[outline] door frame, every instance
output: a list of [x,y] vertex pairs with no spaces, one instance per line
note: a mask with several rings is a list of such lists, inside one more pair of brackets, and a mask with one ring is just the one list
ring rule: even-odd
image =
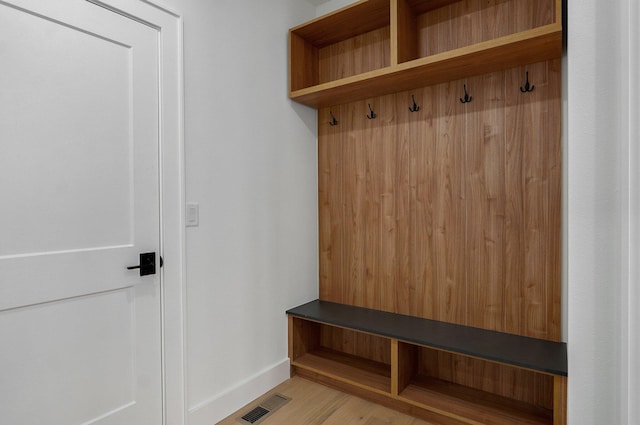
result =
[[85,0],[91,3],[140,22],[153,28],[158,32],[159,59],[160,126],[159,130],[160,140],[160,252],[165,262],[161,270],[162,390],[164,425],[183,425],[187,423],[186,412],[186,389],[185,324],[186,300],[185,275],[185,219],[184,215],[185,195],[184,156],[184,88],[183,65],[183,19],[180,14],[154,0]]

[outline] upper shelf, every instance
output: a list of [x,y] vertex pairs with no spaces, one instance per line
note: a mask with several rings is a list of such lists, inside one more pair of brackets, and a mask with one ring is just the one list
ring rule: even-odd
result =
[[469,0],[463,1],[441,0],[363,0],[290,30],[290,97],[295,101],[314,107],[320,107],[350,102],[359,99],[396,92],[560,57],[562,53],[561,0],[509,0],[505,1]]

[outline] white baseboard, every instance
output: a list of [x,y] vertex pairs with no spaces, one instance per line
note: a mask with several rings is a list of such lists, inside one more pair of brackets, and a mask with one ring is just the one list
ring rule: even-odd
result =
[[225,418],[286,380],[290,378],[290,365],[288,358],[239,383],[231,388],[189,409],[188,425],[213,425]]

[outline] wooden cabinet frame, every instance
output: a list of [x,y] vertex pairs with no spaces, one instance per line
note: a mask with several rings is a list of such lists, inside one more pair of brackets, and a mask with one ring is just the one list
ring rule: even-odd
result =
[[[487,302],[482,285],[454,298],[451,316],[435,316],[482,340],[486,329],[499,329],[497,340],[506,345],[544,346],[559,357],[561,366],[548,371],[543,362],[520,361],[517,351],[501,356],[471,343],[442,347],[428,333],[411,339],[402,328],[392,326],[402,315],[373,310],[375,315],[393,314],[378,327],[364,327],[335,316],[358,310],[357,305],[411,315],[389,301],[384,307],[363,301],[353,292],[385,290],[379,281],[403,280],[405,294],[416,289],[416,277],[402,268],[397,276],[378,278],[374,289],[366,278],[366,286],[348,285],[336,301],[352,304],[327,315],[306,315],[304,305],[289,311],[289,352],[292,372],[438,424],[566,424],[566,344],[559,342],[559,250],[561,157],[559,60],[563,52],[562,0],[363,0],[289,30],[289,96],[294,101],[319,109],[320,299],[320,304],[335,300],[324,284],[327,280],[355,281],[350,273],[331,273],[345,266],[339,260],[327,265],[328,249],[362,253],[330,234],[338,227],[354,226],[327,205],[348,210],[397,196],[400,213],[384,212],[385,223],[376,232],[399,228],[400,220],[423,215],[410,206],[447,200],[463,205],[471,215],[446,221],[446,229],[454,228],[480,251],[483,243],[496,243],[481,231],[462,233],[461,228],[478,229],[478,224],[499,216],[514,229],[509,249],[525,259],[517,263],[505,253],[505,262],[522,268],[523,262],[541,273],[505,273],[505,297],[517,299],[513,323],[501,329],[499,314],[484,321],[459,314],[468,300],[477,301],[473,312],[482,314]],[[410,120],[403,102],[418,91],[429,120],[447,124],[458,115],[468,117],[463,138],[461,124],[429,132],[430,125]],[[445,194],[418,191],[416,187],[442,175],[446,181],[453,173],[468,190],[450,190]],[[537,91],[525,101],[517,101],[519,80],[532,69],[538,70]],[[468,269],[457,268],[480,282],[497,280],[479,264],[466,260]],[[459,106],[457,91],[468,83],[475,83],[473,104]],[[428,246],[432,251],[449,256],[469,248],[465,243],[452,246]],[[481,212],[498,201],[518,210],[516,214]],[[369,237],[380,243],[378,261],[397,255],[381,238]],[[528,323],[520,314],[531,306],[551,312],[547,316],[537,315]],[[529,294],[540,274],[545,274],[544,297]],[[491,126],[503,126],[499,145],[484,135]],[[504,160],[495,183],[491,158],[497,152]],[[524,342],[508,332],[550,339]],[[544,205],[532,217],[520,212],[537,203]],[[498,102],[501,116],[493,121],[487,117]],[[364,179],[374,181],[370,186],[389,184],[390,188],[369,190]],[[410,168],[409,178],[385,175]],[[365,118],[373,103],[379,120]],[[411,161],[430,162],[429,166],[411,168]],[[415,317],[412,326],[424,326],[426,319]],[[447,215],[464,207],[446,205]],[[368,263],[363,274],[380,272]],[[434,230],[432,226],[416,235],[415,240]],[[383,214],[376,212],[373,223],[379,225]],[[420,316],[433,318],[433,312],[419,311]],[[414,133],[430,135],[429,144]],[[438,117],[433,111],[438,108],[448,111]],[[452,276],[437,276],[433,279],[444,282]],[[405,262],[410,255],[403,251],[398,256]],[[420,262],[423,252],[411,252]],[[536,137],[526,136],[536,130]]]
[[[523,23],[515,26],[497,24],[477,35],[455,37],[460,41],[450,48],[432,53],[423,45],[430,44],[419,34],[429,34],[429,22],[442,20],[438,14],[451,17],[451,26],[455,27],[467,17],[456,15],[465,2],[450,0],[362,0],[344,8],[291,29],[289,33],[290,47],[290,96],[293,100],[316,108],[344,103],[372,96],[376,96],[486,73],[498,70],[562,57],[562,0],[540,0],[532,2],[521,0],[500,3],[505,10],[518,10],[518,5],[529,4],[516,17],[524,14],[533,16],[531,22],[511,17],[505,19]],[[494,28],[506,27],[504,31],[493,31]],[[325,53],[331,57],[324,60]],[[542,9],[536,4],[545,4]]]
[[[557,343],[444,323],[321,301],[313,301],[289,311],[289,355],[294,373],[440,424],[490,424],[566,425],[566,344]],[[422,362],[439,357],[453,355],[469,360],[481,370],[498,364],[524,381],[532,380],[547,388],[550,402],[545,406],[519,400],[517,396],[498,395],[483,390],[475,383],[464,385],[430,377]],[[358,353],[348,352],[354,348],[345,341],[355,338],[366,338],[370,340],[367,351]],[[478,340],[485,340],[497,347],[483,347]],[[477,341],[466,345],[461,335]],[[508,343],[503,351],[494,349]],[[494,356],[498,352],[499,360],[487,358]],[[348,337],[344,339],[343,332],[349,332]]]

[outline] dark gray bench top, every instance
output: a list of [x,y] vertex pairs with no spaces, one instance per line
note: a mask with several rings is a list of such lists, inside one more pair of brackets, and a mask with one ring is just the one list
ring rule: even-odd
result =
[[539,339],[432,320],[331,302],[316,300],[286,311],[289,315],[337,326],[365,332],[439,349],[556,375],[567,376],[567,352],[566,343]]

